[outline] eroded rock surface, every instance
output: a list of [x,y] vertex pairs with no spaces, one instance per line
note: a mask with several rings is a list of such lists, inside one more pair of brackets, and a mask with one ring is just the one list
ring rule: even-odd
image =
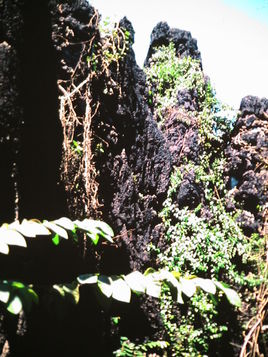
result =
[[225,152],[227,160],[226,170],[229,176],[229,183],[236,205],[243,210],[239,219],[246,234],[261,232],[264,222],[264,212],[261,208],[267,204],[267,199],[268,177],[267,170],[268,148],[268,100],[264,98],[261,99],[253,96],[248,96],[242,99],[240,107],[241,115],[237,120],[233,131],[231,141]]

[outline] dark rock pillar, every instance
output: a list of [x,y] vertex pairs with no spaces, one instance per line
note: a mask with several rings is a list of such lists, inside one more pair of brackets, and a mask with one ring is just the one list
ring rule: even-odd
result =
[[35,1],[29,1],[17,0],[12,2],[3,0],[0,4],[0,173],[0,195],[1,199],[0,220],[8,222],[18,218],[46,218],[51,219],[65,214],[65,198],[59,183],[60,178],[59,171],[61,157],[62,139],[61,125],[58,118],[58,108],[54,51],[51,40],[51,34],[50,15],[47,1],[38,1],[38,7]]
[[16,200],[17,190],[17,179],[16,175],[17,167],[17,154],[18,156],[20,130],[22,119],[22,111],[19,99],[19,86],[21,69],[20,62],[18,58],[18,43],[20,42],[19,35],[21,33],[23,25],[21,10],[19,5],[20,1],[7,2],[9,1],[1,1],[0,4],[0,196],[1,200],[0,211],[0,222],[13,220],[17,213],[17,204]]

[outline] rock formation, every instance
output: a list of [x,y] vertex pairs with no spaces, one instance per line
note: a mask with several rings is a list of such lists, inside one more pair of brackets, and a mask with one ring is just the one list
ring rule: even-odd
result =
[[[105,52],[108,39],[101,36],[98,28],[99,14],[87,1],[40,1],[40,6],[33,1],[18,0],[14,1],[2,0],[0,4],[0,112],[1,222],[10,222],[16,218],[31,217],[51,219],[68,214],[74,217],[88,216],[101,218],[113,227],[116,237],[116,246],[101,248],[97,261],[99,272],[106,274],[128,273],[133,270],[143,271],[149,267],[157,268],[159,263],[147,248],[152,244],[161,250],[165,247],[163,222],[159,214],[167,197],[173,166],[183,168],[185,159],[199,165],[202,150],[199,138],[198,119],[195,113],[201,109],[201,101],[196,90],[183,89],[178,92],[176,105],[165,113],[165,120],[160,126],[157,122],[154,107],[149,105],[145,72],[136,65],[132,44],[134,40],[134,30],[130,22],[124,17],[117,26],[119,35],[112,44],[120,49],[127,33],[127,48],[122,50],[122,55],[107,61],[114,53]],[[40,303],[27,320],[23,315],[18,320],[11,318],[4,319],[2,344],[8,339],[11,351],[5,355],[51,356],[88,355],[110,356],[118,343],[119,334],[127,333],[130,339],[161,336],[161,320],[157,311],[158,305],[151,299],[137,300],[122,313],[122,307],[112,306],[112,312],[122,314],[122,323],[118,334],[115,326],[111,327],[109,314],[97,305],[95,298],[87,288],[82,288],[79,306],[71,309],[61,323],[51,299],[48,314],[46,299],[50,299],[47,291],[40,287]],[[225,154],[227,162],[224,173],[230,212],[237,207],[242,210],[238,219],[246,236],[264,231],[267,211],[259,209],[267,204],[267,140],[268,100],[250,96],[242,99],[239,116],[229,137],[217,149]],[[166,23],[159,23],[153,30],[145,66],[149,65],[150,59],[158,46],[174,43],[177,55],[201,61],[196,41],[189,32],[170,28]],[[194,172],[185,173],[176,195],[179,208],[195,209],[204,199],[204,190],[201,184],[196,182]],[[72,251],[69,246],[63,265],[67,271],[58,274],[55,283],[64,278],[71,279],[92,266],[92,258],[82,262],[75,256],[69,271],[66,267],[72,259]],[[40,267],[30,264],[20,276],[27,275],[27,269],[37,269],[36,281]],[[71,150],[75,142],[81,149]],[[22,325],[14,332],[14,326],[18,322]],[[13,278],[17,279],[15,265]],[[56,255],[61,261],[62,255]]]

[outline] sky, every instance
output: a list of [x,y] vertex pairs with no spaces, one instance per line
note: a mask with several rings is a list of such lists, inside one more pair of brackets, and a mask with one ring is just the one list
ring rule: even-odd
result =
[[109,16],[111,20],[118,21],[125,16],[131,21],[135,31],[135,38],[134,49],[137,63],[142,67],[150,44],[150,35],[153,28],[159,21],[166,21],[169,26],[189,31],[196,40],[201,53],[204,72],[209,76],[219,98],[226,103],[231,105],[238,109],[242,98],[247,95],[252,95],[268,98],[268,0],[134,0],[89,0],[89,3],[98,9],[103,19]]

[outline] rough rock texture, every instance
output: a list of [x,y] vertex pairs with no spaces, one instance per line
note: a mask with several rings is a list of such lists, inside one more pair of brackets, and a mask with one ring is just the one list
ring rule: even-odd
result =
[[[131,269],[143,270],[150,265],[147,247],[160,220],[157,214],[166,195],[171,168],[171,157],[163,136],[152,116],[148,108],[145,90],[145,80],[144,73],[136,64],[133,50],[131,49],[120,65],[119,72],[115,74],[120,85],[122,96],[101,96],[102,109],[100,116],[104,122],[105,130],[100,127],[100,135],[106,132],[107,149],[101,159],[97,162],[97,166],[100,171],[100,188],[99,192],[104,206],[104,216],[115,228],[117,234],[121,234],[128,254]],[[132,32],[130,23],[125,19],[119,24],[123,28],[127,28]],[[117,264],[121,264],[119,258]]]
[[21,69],[21,65],[18,56],[18,46],[21,42],[19,38],[22,28],[21,10],[19,6],[19,1],[13,1],[12,5],[5,2],[0,2],[0,153],[0,170],[1,172],[0,185],[1,206],[0,211],[0,222],[9,221],[15,218],[17,206],[16,197],[15,179],[17,167],[19,143],[19,130],[22,121],[21,117],[22,113],[19,97],[19,89]]
[[150,58],[155,51],[157,47],[164,45],[168,45],[172,41],[174,43],[177,55],[181,57],[189,56],[195,59],[201,60],[201,56],[197,46],[197,42],[196,39],[193,39],[190,32],[178,29],[170,28],[166,22],[159,22],[154,28],[151,35],[151,40],[150,45],[147,56],[145,61],[145,65],[147,65]]
[[242,99],[240,107],[241,115],[237,120],[233,131],[231,141],[225,152],[227,163],[226,169],[229,179],[229,183],[236,205],[244,211],[238,219],[241,223],[246,235],[256,232],[263,230],[263,223],[264,219],[260,210],[267,202],[268,177],[267,170],[268,148],[268,100],[264,98],[261,99],[253,96],[248,96]]
[[59,173],[58,169],[60,161],[62,136],[60,125],[57,119],[57,112],[58,108],[55,78],[55,63],[52,50],[51,36],[47,5],[47,1],[40,1],[38,8],[33,1],[15,0],[17,1],[0,1],[0,55],[1,59],[0,78],[1,99],[0,104],[0,141],[1,149],[0,162],[2,175],[0,188],[1,192],[2,208],[0,221],[11,221],[16,217],[45,217],[51,218],[66,213],[64,195],[59,184]]

